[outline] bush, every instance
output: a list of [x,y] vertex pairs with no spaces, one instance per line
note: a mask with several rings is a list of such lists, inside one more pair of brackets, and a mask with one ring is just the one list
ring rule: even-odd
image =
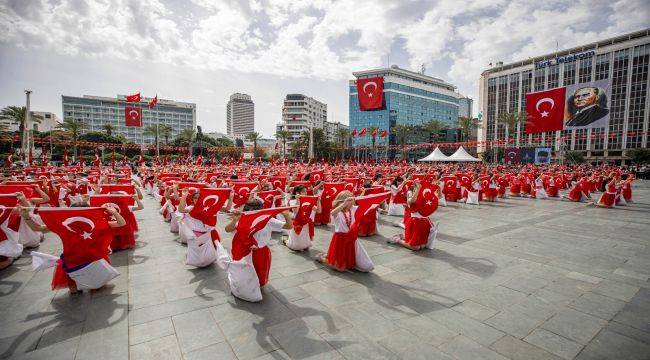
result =
[[631,149],[626,151],[626,156],[630,159],[633,164],[639,164],[637,165],[648,163],[650,162],[650,150],[646,148],[634,148],[636,149]]

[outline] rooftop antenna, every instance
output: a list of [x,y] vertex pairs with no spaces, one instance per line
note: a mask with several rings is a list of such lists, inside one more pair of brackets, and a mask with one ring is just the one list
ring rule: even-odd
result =
[[424,74],[426,69],[425,66],[424,62],[421,66],[421,74],[425,75]]

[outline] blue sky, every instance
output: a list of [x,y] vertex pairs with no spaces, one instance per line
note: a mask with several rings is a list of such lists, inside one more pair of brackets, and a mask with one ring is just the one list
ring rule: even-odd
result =
[[138,91],[144,95],[197,103],[197,122],[207,131],[225,131],[225,107],[229,95],[234,92],[250,93],[256,105],[256,131],[271,138],[280,119],[283,96],[290,92],[304,93],[328,104],[330,120],[347,123],[348,95],[347,82],[357,70],[386,66],[389,55],[391,64],[418,71],[423,63],[428,74],[455,84],[460,92],[478,100],[478,79],[489,63],[499,61],[509,62],[555,51],[557,44],[562,49],[641,29],[648,25],[650,7],[646,0],[509,1],[465,0],[422,1],[414,0],[125,0],[0,0],[0,106],[24,104],[23,88],[33,89],[32,108],[61,114],[61,95],[93,95],[112,96]]

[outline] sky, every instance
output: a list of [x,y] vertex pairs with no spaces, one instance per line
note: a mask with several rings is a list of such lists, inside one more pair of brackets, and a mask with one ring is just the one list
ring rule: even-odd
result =
[[474,99],[476,116],[480,75],[491,63],[516,61],[646,28],[650,17],[650,6],[646,0],[505,1],[501,0],[202,0],[0,0],[0,107],[25,103],[24,89],[32,90],[32,110],[53,112],[61,116],[61,95],[94,95],[110,97],[138,92],[145,96],[197,103],[197,123],[207,132],[225,132],[226,106],[229,95],[235,92],[249,93],[255,103],[255,130],[267,138],[272,138],[281,116],[282,101],[287,93],[303,93],[327,104],[329,121],[348,123],[348,81],[353,78],[351,72],[394,65],[418,72],[424,64],[425,74],[441,78],[457,86],[459,92]]

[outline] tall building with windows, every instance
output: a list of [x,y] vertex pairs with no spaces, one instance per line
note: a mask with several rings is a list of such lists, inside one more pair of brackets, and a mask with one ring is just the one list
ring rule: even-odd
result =
[[459,109],[458,116],[461,117],[472,118],[473,116],[473,109],[472,111],[473,103],[473,99],[472,99],[468,97],[460,97],[459,100]]
[[235,93],[230,96],[227,106],[227,135],[233,139],[245,139],[246,135],[254,132],[254,104],[250,95],[239,93]]
[[483,71],[480,83],[479,107],[484,116],[479,139],[492,140],[505,138],[505,127],[497,122],[499,115],[506,112],[525,112],[526,107],[525,98],[527,93],[606,79],[611,80],[611,92],[608,105],[610,111],[608,125],[602,128],[565,130],[538,134],[525,134],[525,126],[517,126],[515,144],[521,146],[538,145],[552,147],[556,152],[575,151],[581,152],[589,161],[625,161],[625,152],[629,149],[648,146],[648,116],[650,109],[648,90],[650,86],[648,72],[650,60],[650,28],[632,33],[509,64],[498,63],[496,67]]
[[[343,145],[343,147],[348,147],[350,138],[349,133],[349,126],[346,125],[339,122],[324,122],[324,132],[327,140],[334,144],[339,145]],[[340,131],[344,129],[348,136],[343,137],[340,135],[344,134]]]
[[[140,103],[126,103],[126,95],[118,95],[114,98],[85,95],[80,97],[62,95],[63,120],[70,119],[84,123],[82,134],[90,132],[103,132],[106,124],[113,126],[113,135],[123,135],[128,141],[138,144],[152,144],[155,140],[154,135],[145,135],[143,129],[150,125],[166,125],[172,128],[171,138],[176,137],[183,129],[196,129],[196,105],[192,103],[180,102],[172,100],[158,99],[158,103],[153,109],[149,109],[147,105],[151,98],[142,98]],[[134,106],[142,108],[143,127],[125,127],[125,106]]]
[[284,101],[282,111],[282,122],[276,125],[276,130],[284,130],[290,133],[289,139],[287,141],[287,146],[300,138],[302,133],[309,130],[311,126],[315,129],[324,129],[327,122],[327,104],[305,95],[301,94],[287,94]]
[[[447,140],[454,140],[454,132],[459,114],[459,99],[464,97],[456,92],[456,87],[440,79],[422,74],[402,69],[394,65],[389,68],[361,71],[352,73],[356,79],[349,82],[349,118],[350,128],[359,131],[364,128],[368,129],[375,127],[381,130],[388,130],[388,136],[384,138],[376,137],[376,145],[384,145],[388,142],[393,146],[397,140],[391,130],[397,125],[422,125],[434,119],[446,123],[450,129],[447,133]],[[356,80],[373,77],[383,77],[384,85],[383,93],[385,106],[381,109],[372,111],[360,111],[359,107]],[[371,144],[371,136],[353,138],[353,146],[363,145],[367,146]],[[428,142],[429,138],[420,134],[414,134],[408,138],[408,143]]]

